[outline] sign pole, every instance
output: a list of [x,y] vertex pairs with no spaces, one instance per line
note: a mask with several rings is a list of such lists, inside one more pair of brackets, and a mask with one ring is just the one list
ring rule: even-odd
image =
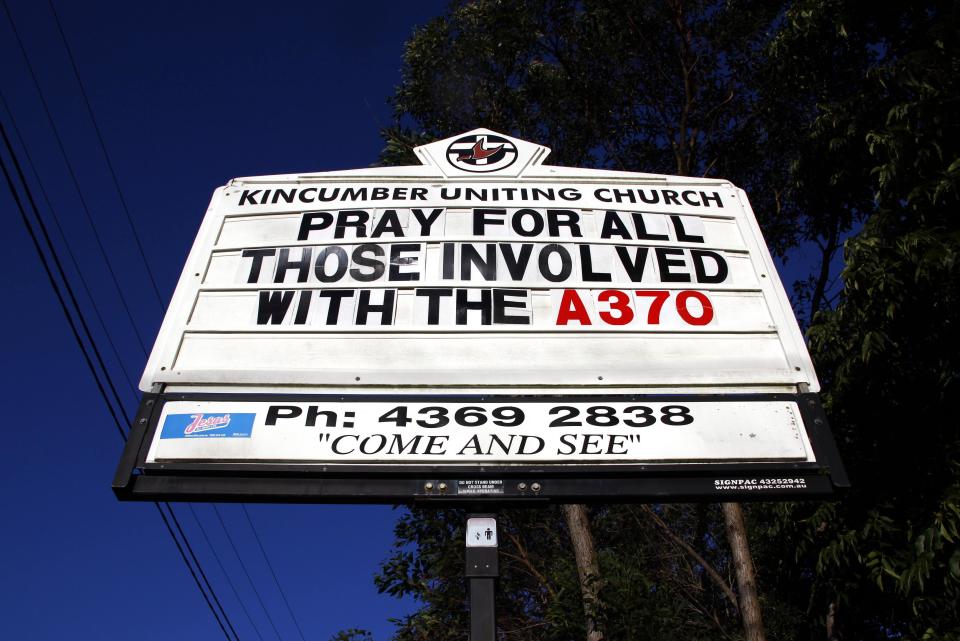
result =
[[470,634],[469,641],[494,641],[496,634],[495,603],[495,581],[499,574],[498,562],[497,529],[495,514],[470,514],[467,520],[466,535],[466,560],[465,577],[469,579],[470,607]]

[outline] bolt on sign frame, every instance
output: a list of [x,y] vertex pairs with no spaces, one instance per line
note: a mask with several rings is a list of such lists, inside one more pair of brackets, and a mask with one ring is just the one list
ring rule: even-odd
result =
[[496,502],[793,499],[827,495],[849,484],[818,398],[819,383],[787,298],[745,193],[727,181],[545,165],[548,148],[481,128],[415,149],[420,166],[239,178],[215,191],[140,382],[143,398],[113,486],[120,499],[323,502]]

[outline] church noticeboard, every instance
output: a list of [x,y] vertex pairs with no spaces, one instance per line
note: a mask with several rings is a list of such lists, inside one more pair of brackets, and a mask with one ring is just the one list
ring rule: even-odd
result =
[[140,383],[145,396],[114,487],[121,498],[211,499],[370,502],[484,500],[605,500],[786,498],[828,494],[847,482],[819,404],[816,373],[744,191],[722,180],[548,166],[544,147],[484,129],[417,148],[422,165],[236,179],[215,192]]

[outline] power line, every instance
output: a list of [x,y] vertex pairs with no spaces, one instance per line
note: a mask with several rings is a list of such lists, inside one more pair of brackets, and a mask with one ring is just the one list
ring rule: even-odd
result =
[[[79,319],[81,327],[99,366],[106,376],[107,384],[124,416],[125,422],[129,425],[129,419],[123,411],[123,404],[108,372],[96,343],[83,315],[81,309],[51,240],[47,229],[25,177],[5,128],[0,121],[0,133],[23,189],[57,269],[60,278]],[[50,282],[56,293],[62,309],[69,321],[75,337],[102,392],[103,397],[116,421],[118,429],[125,442],[126,434],[116,415],[86,350],[51,271],[46,257],[15,188],[13,181],[4,163],[4,173],[11,191],[19,208],[23,222],[27,227],[35,248],[48,275]]]
[[116,289],[121,303],[130,322],[143,354],[147,356],[147,349],[139,331],[116,275],[105,249],[98,230],[94,222],[78,179],[68,156],[51,112],[25,47],[8,6],[6,0],[0,0],[5,12],[34,85],[37,91],[47,119],[67,168],[80,202],[87,221],[93,232],[96,243]]
[[[188,561],[186,556],[166,516],[163,511],[159,502],[153,502],[160,515],[182,558],[202,595],[208,607],[213,614],[218,624],[228,641],[233,641],[229,635],[206,593],[201,586],[199,579]],[[169,510],[169,504],[166,504]]]
[[304,635],[297,619],[282,588],[272,565],[269,559],[256,529],[245,505],[241,502],[241,508],[252,531],[265,561],[270,571],[276,586],[296,627],[302,641],[305,641]]
[[[0,168],[39,258],[63,312],[106,406],[123,441],[128,439],[119,416],[118,410],[128,424],[130,420],[124,410],[109,372],[105,365],[64,271],[37,206],[5,127],[0,121],[0,135],[19,179],[21,187],[30,205],[61,279],[75,311],[72,315],[61,291],[39,239],[31,223],[7,164],[0,154]],[[228,641],[232,641],[184,552],[159,504],[155,504],[198,588]],[[107,393],[100,375],[93,363],[74,320],[74,315],[77,317],[109,387],[119,407],[115,409]],[[168,505],[171,516],[180,530],[184,542],[206,583],[209,590],[216,600],[215,592],[205,575],[195,555],[172,510]],[[229,618],[221,608],[225,619],[229,622]]]
[[40,191],[42,197],[53,219],[75,271],[79,278],[84,292],[91,303],[91,307],[115,358],[119,364],[124,377],[135,397],[137,396],[137,390],[113,340],[106,324],[101,314],[88,284],[61,224],[60,218],[52,204],[27,147],[25,140],[18,127],[12,111],[1,89],[0,91],[0,101],[8,115],[13,133],[22,150],[28,166]]
[[89,100],[77,65],[61,24],[59,17],[52,0],[48,0],[60,37],[66,51],[82,97],[97,137],[123,210],[132,233],[138,250],[150,279],[151,284],[161,309],[163,313],[163,299],[159,291],[155,278],[148,261],[139,235],[136,228],[119,183],[115,169],[108,153],[106,145]]
[[248,581],[253,589],[254,593],[270,624],[278,640],[282,640],[281,636],[274,622],[267,609],[261,596],[246,567],[218,509],[216,504],[212,504],[215,513],[233,550]]
[[[60,151],[63,157],[88,222],[93,232],[99,249],[118,293],[120,301],[124,308],[144,355],[147,353],[146,347],[131,313],[111,263],[104,249],[98,230],[88,207],[75,172],[67,154],[62,140],[26,50],[6,1],[2,0],[5,12],[38,94],[45,113],[54,135]],[[96,119],[75,60],[64,31],[57,12],[52,0],[47,1],[66,52],[92,124],[123,210],[132,233],[139,253],[150,279],[153,290],[159,304],[163,309],[163,299],[159,292],[154,275],[151,269],[118,180],[116,172],[106,147],[102,132]],[[43,196],[52,215],[83,286],[92,303],[96,315],[104,331],[106,337],[129,384],[133,388],[133,384],[107,328],[100,314],[77,260],[72,250],[55,211],[45,190],[34,165],[12,117],[11,112],[11,121],[24,149],[29,164],[35,176]],[[118,405],[128,424],[129,418],[123,410],[123,404],[120,400],[108,371],[100,356],[94,339],[86,325],[82,311],[73,294],[66,275],[59,264],[52,242],[47,234],[44,223],[26,186],[26,181],[21,172],[20,177],[33,206],[35,214],[43,229],[49,246],[61,272],[61,278],[70,292],[77,314],[87,333],[87,339],[96,354],[104,375],[115,397]],[[203,570],[177,518],[172,506],[166,504],[171,517],[201,577],[234,636],[239,639],[238,635]],[[92,365],[73,324],[70,314],[66,307],[62,305],[63,310],[74,331],[75,337],[79,343],[93,375],[101,391],[108,408],[113,416],[122,437],[126,440],[126,436],[112,405],[103,391],[100,379]],[[181,556],[186,564],[212,612],[225,635],[229,639],[225,629],[186,557],[162,510],[160,512],[168,531],[173,537]],[[305,641],[302,631],[285,595],[249,516],[244,508],[245,513],[276,584],[300,635],[301,639]],[[279,639],[280,636],[258,593],[257,597]],[[234,550],[249,580],[249,575],[238,552],[234,545]],[[58,297],[62,299],[54,281],[50,275],[52,285]],[[43,258],[39,245],[35,241],[35,246],[39,255]],[[241,605],[249,619],[249,615],[241,600]],[[11,190],[15,193],[12,183],[9,179]],[[253,626],[259,638],[261,633]],[[11,148],[11,157],[16,161]]]
[[[58,286],[48,261],[40,246],[39,240],[31,224],[6,163],[0,154],[0,165],[10,191],[42,265],[60,306],[67,320],[74,338],[95,381],[99,391],[116,425],[121,438],[126,442],[127,436],[115,411],[108,398],[107,393],[79,333],[77,326],[69,312],[66,302]],[[12,153],[12,148],[2,123],[0,121],[0,131],[3,135],[5,145],[12,158],[12,162],[16,165],[16,158]],[[24,189],[29,197],[29,190]]]
[[188,551],[190,556],[194,563],[209,591],[214,601],[222,614],[235,638],[239,641],[239,638],[222,605],[197,558],[189,541],[180,524],[172,505],[167,502],[166,506],[175,525]]
[[217,563],[225,577],[235,597],[240,605],[250,624],[253,628],[258,638],[263,641],[261,633],[252,618],[241,597],[229,575],[207,533],[192,504],[188,503],[189,509],[203,537],[211,551]]

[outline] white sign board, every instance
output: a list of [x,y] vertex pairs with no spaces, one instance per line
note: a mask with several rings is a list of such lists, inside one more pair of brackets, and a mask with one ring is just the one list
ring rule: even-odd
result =
[[[417,149],[424,166],[237,179],[215,193],[140,384],[145,392],[155,384],[248,387],[294,386],[298,389],[400,387],[461,388],[534,386],[558,390],[591,387],[657,391],[795,391],[798,384],[819,388],[806,348],[744,192],[726,181],[545,166],[546,148],[481,130]],[[492,162],[453,162],[477,145],[504,154]],[[476,172],[506,159],[511,161],[495,171]]]
[[158,433],[147,456],[148,463],[194,460],[264,462],[268,461],[395,464],[478,463],[513,461],[526,464],[711,462],[716,461],[814,461],[797,403],[780,401],[596,402],[452,402],[448,400],[400,401],[299,402],[171,401],[163,406]]
[[727,181],[543,165],[548,148],[481,129],[417,148],[422,165],[236,179],[215,192],[142,378],[141,390],[161,394],[156,408],[141,408],[150,431],[137,455],[141,470],[285,468],[323,473],[364,468],[395,474],[415,470],[474,469],[484,473],[441,483],[462,495],[507,493],[510,484],[487,473],[519,466],[616,468],[726,464],[783,465],[813,469],[819,464],[817,440],[810,438],[807,403],[797,395],[820,389],[807,350],[745,194]]

